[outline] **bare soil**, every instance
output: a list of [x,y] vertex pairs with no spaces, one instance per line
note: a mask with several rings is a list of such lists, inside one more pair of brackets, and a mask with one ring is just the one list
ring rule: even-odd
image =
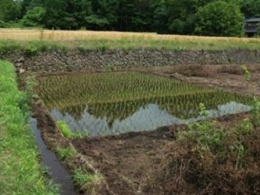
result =
[[238,93],[244,95],[255,95],[260,96],[260,65],[246,65],[246,66],[250,72],[250,81],[245,81],[244,71],[241,66],[237,65],[214,65],[216,66],[208,65],[202,65],[200,66],[182,66],[160,67],[161,68],[156,67],[152,67],[143,71],[158,75],[174,78],[179,80],[204,86],[216,87],[224,90]]
[[[186,130],[187,126],[179,126],[163,127],[151,132],[129,133],[116,136],[112,136],[95,138],[86,138],[70,140],[66,140],[58,131],[54,122],[44,107],[39,104],[35,103],[33,107],[35,116],[38,120],[38,126],[47,145],[54,150],[58,146],[67,146],[72,144],[78,153],[102,175],[105,185],[97,189],[97,194],[102,195],[155,195],[172,194],[164,191],[166,189],[162,186],[165,181],[159,179],[155,185],[154,182],[155,178],[157,178],[158,172],[162,170],[162,160],[169,154],[164,154],[165,148],[175,140],[177,131]],[[248,66],[251,73],[251,80],[245,83],[243,72],[239,66],[229,66],[184,66],[152,68],[147,68],[141,71],[158,75],[175,78],[183,81],[198,84],[204,86],[211,86],[246,95],[260,95],[260,66]],[[247,116],[247,114],[238,114],[240,115],[226,116],[218,119],[219,125],[229,126],[233,125]],[[67,162],[69,170],[74,166],[82,166],[83,161],[78,158],[72,162]],[[82,194],[88,194],[83,188],[79,188]]]

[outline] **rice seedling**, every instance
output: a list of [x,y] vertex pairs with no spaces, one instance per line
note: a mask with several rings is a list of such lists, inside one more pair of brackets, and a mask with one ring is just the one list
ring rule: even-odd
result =
[[[78,129],[88,129],[89,136],[95,136],[115,134],[131,131],[136,131],[151,130],[161,126],[170,125],[175,123],[180,124],[192,120],[200,120],[204,118],[199,112],[202,108],[201,101],[208,110],[204,112],[204,115],[209,112],[211,117],[215,117],[239,112],[248,111],[249,107],[244,105],[250,102],[253,98],[241,96],[233,93],[228,93],[210,88],[197,86],[162,77],[134,72],[126,73],[110,72],[103,73],[71,75],[44,77],[40,79],[39,84],[36,90],[50,110],[55,108],[60,112],[59,116],[65,116],[69,114],[71,120],[64,118],[71,127],[73,132],[77,132]],[[81,121],[86,121],[86,124],[96,124],[94,125],[84,125]]]
[[47,106],[51,107],[53,105],[58,104],[71,102],[71,105],[86,103],[89,104],[93,103],[112,102],[117,102],[121,100],[131,100],[156,97],[161,96],[187,94],[215,91],[212,89],[199,87],[188,84],[182,83],[178,81],[152,75],[137,73],[96,73],[94,74],[82,74],[76,75],[54,76],[41,78],[39,82],[40,83],[36,90],[37,92],[42,98]]

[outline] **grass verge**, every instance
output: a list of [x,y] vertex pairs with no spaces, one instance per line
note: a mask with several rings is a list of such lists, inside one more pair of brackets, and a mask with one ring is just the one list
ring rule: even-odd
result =
[[38,151],[31,131],[27,123],[29,113],[27,104],[28,98],[27,94],[18,90],[16,78],[15,69],[11,63],[3,61],[0,61],[0,174],[0,183],[1,195],[7,195],[11,194],[20,195],[54,195],[58,194],[58,187],[51,182],[45,179],[43,170],[38,161]]

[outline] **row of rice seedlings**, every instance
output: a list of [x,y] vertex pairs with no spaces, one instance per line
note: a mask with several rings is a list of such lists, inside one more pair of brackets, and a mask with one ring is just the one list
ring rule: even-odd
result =
[[[216,109],[218,105],[221,105],[231,101],[246,104],[250,102],[251,98],[237,95],[238,94],[227,93],[220,91],[215,92],[191,94],[192,95],[171,96],[155,97],[148,99],[142,99],[135,101],[125,101],[113,102],[99,103],[87,105],[81,105],[64,107],[60,109],[60,110],[64,116],[66,112],[67,113],[74,117],[72,123],[75,123],[81,119],[85,111],[89,114],[95,116],[97,121],[102,119],[106,119],[106,123],[100,123],[100,125],[90,126],[86,120],[86,127],[81,128],[84,129],[86,128],[93,132],[94,131],[98,131],[100,135],[114,134],[123,131],[137,131],[141,129],[136,124],[137,121],[133,121],[128,125],[122,129],[117,129],[114,125],[114,121],[117,120],[122,121],[127,118],[131,116],[135,113],[140,109],[152,103],[158,105],[161,110],[166,110],[170,114],[178,118],[182,119],[197,118],[199,109],[198,107],[201,102],[204,102],[206,107],[210,109]],[[147,119],[147,121],[153,121],[154,116],[161,118],[157,123],[153,124],[154,128],[160,126],[169,125],[169,121],[164,120],[164,115],[158,117],[158,113],[151,113],[145,112],[142,116],[143,119]],[[151,109],[150,112],[154,112]]]
[[39,85],[36,90],[38,94],[42,97],[46,104],[61,103],[59,102],[66,103],[70,102],[77,103],[91,103],[113,101],[120,101],[146,98],[158,96],[187,94],[213,91],[212,89],[200,87],[170,79],[147,74],[135,73],[99,73],[95,74],[83,74],[75,75],[55,76],[47,77],[40,79]]

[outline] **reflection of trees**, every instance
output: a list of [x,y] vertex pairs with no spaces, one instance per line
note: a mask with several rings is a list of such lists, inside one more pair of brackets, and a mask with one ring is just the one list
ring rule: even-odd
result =
[[70,113],[76,120],[80,120],[81,116],[85,109],[89,114],[93,115],[98,118],[107,118],[108,124],[112,126],[114,119],[122,120],[132,115],[136,112],[141,108],[151,103],[156,104],[161,108],[159,109],[166,110],[170,114],[178,118],[186,119],[196,117],[198,116],[198,107],[199,103],[204,103],[207,109],[211,109],[215,108],[219,105],[224,104],[230,101],[235,101],[241,103],[245,103],[249,101],[249,98],[240,96],[235,94],[216,91],[217,92],[197,93],[186,95],[169,96],[155,97],[145,99],[141,99],[132,101],[124,101],[101,103],[87,105],[83,105],[71,106],[65,107],[60,110],[63,114],[66,112]]
[[235,101],[235,102],[247,104],[250,100],[250,98],[248,97],[240,96],[236,94],[219,91],[214,92],[202,93],[187,95],[179,96],[174,98],[170,98],[167,103],[165,108],[164,105],[159,104],[159,105],[161,109],[166,109],[168,112],[176,117],[186,119],[196,117],[198,117],[199,112],[198,107],[200,103],[204,103],[206,109],[213,109],[217,108],[218,105],[221,105],[231,101]]
[[80,105],[66,106],[65,106],[61,108],[56,108],[60,111],[62,115],[65,115],[65,113],[69,113],[70,115],[74,117],[75,120],[79,120],[80,119],[82,114],[87,107],[87,105],[85,104],[78,104]]

